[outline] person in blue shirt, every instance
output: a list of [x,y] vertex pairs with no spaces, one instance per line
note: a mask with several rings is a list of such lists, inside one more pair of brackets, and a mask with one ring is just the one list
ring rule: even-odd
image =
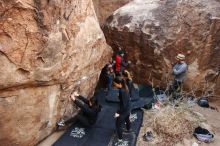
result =
[[108,65],[107,74],[107,83],[108,93],[110,93],[112,89],[112,87],[113,81],[115,76],[114,71],[111,64]]
[[185,61],[185,55],[181,54],[178,54],[176,57],[176,61],[177,61],[175,65],[173,66],[172,71],[172,75],[174,76],[174,80],[172,86],[170,88],[168,93],[169,95],[173,93],[174,92],[180,92],[181,88],[182,85],[186,78],[188,67],[188,66]]

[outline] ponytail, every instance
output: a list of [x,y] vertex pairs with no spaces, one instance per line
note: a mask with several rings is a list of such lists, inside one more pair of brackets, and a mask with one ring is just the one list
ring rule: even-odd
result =
[[129,90],[125,80],[122,80],[122,87],[128,94]]

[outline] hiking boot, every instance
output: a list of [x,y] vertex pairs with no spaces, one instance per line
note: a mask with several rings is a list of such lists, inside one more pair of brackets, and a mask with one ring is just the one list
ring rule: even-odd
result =
[[60,127],[64,127],[65,126],[65,122],[62,118],[58,123],[57,121],[57,125]]

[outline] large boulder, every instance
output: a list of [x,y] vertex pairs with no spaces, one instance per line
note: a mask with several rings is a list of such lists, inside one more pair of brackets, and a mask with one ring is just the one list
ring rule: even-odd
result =
[[97,19],[95,13],[92,0],[76,0],[72,1],[66,0],[39,0],[1,0],[0,3],[0,95],[0,145],[5,146],[32,146],[50,134],[55,129],[56,121],[63,117],[69,117],[75,110],[72,106],[69,97],[71,93],[74,89],[80,89],[82,95],[87,96],[93,95],[99,76],[101,70],[112,54],[111,49],[106,43],[103,32],[101,30]]
[[[185,53],[189,67],[188,74],[188,78],[185,85],[188,89],[192,89],[200,91],[207,88],[210,92],[214,89],[219,89],[220,85],[220,78],[218,77],[220,69],[220,0],[139,0],[135,0],[115,11],[107,20],[104,27],[104,32],[108,43],[116,50],[119,45],[128,52],[128,59],[132,61],[132,64],[130,70],[133,72],[135,81],[141,83],[145,83],[153,80],[154,84],[166,86],[169,79],[171,81],[171,64],[175,62],[175,56],[179,53]],[[220,91],[214,90],[219,93],[220,95]]]
[[116,10],[129,2],[133,0],[93,0],[94,5],[97,16],[99,20],[101,26],[102,26],[107,18]]

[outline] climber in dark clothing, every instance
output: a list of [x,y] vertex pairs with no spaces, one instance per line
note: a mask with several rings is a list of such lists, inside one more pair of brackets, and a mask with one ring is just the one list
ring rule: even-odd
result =
[[74,92],[71,96],[72,101],[80,108],[82,112],[74,117],[67,120],[62,120],[59,122],[58,123],[59,126],[66,126],[64,125],[69,124],[75,122],[76,120],[80,121],[80,123],[87,127],[92,125],[95,124],[98,116],[98,114],[101,110],[101,107],[94,98],[90,98],[88,101],[85,97],[81,96],[76,92]]
[[[128,88],[125,81],[119,78],[118,79],[119,83],[117,84],[121,84],[121,88],[120,86],[118,86],[119,90],[119,101],[120,99],[119,105],[119,109],[116,114],[115,112],[116,124],[116,129],[119,141],[121,141],[123,137],[122,136],[122,128],[124,123],[126,123],[126,128],[129,132],[130,128],[130,124],[131,125],[129,117],[130,115],[130,101]],[[115,82],[117,82],[116,80]]]

